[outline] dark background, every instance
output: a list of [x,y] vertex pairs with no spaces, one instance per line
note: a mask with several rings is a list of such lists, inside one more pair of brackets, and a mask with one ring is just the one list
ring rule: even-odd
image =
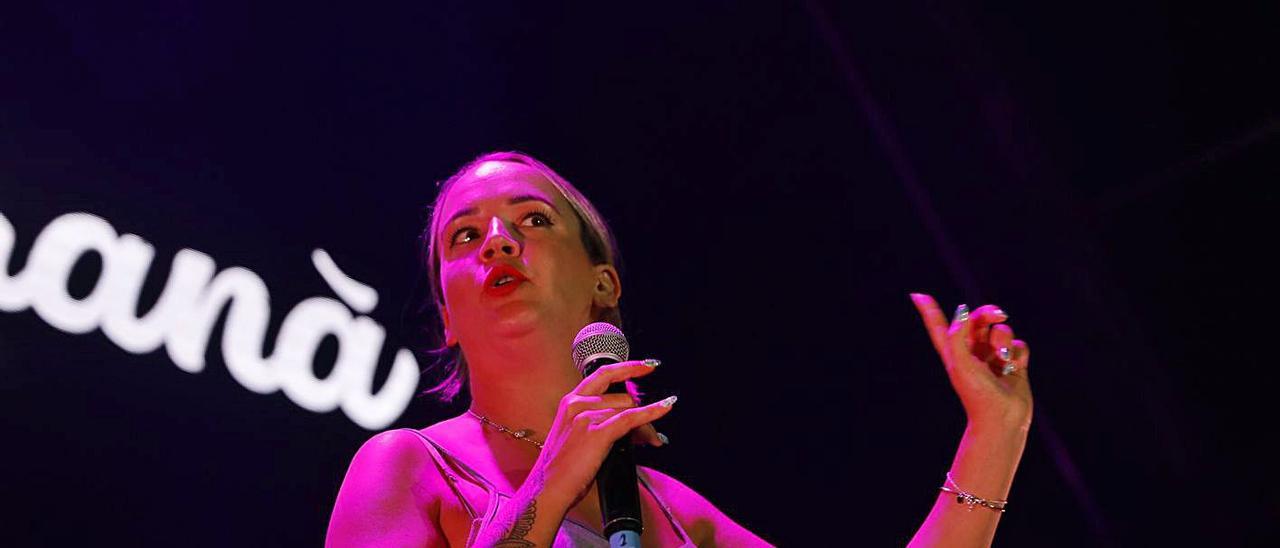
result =
[[[1273,454],[1275,302],[1274,231],[1280,163],[1275,3],[1168,5],[1156,3],[805,3],[773,7],[732,1],[619,7],[400,2],[334,5],[145,0],[125,3],[24,1],[0,11],[0,210],[17,229],[17,247],[4,275],[19,272],[38,230],[63,212],[88,211],[156,245],[149,289],[154,299],[175,251],[187,246],[259,274],[271,290],[274,326],[298,300],[329,293],[307,258],[313,248],[325,248],[351,276],[378,289],[382,301],[372,316],[389,329],[388,347],[417,344],[401,309],[421,294],[415,241],[437,182],[479,152],[514,148],[533,153],[580,186],[611,222],[623,246],[626,330],[636,350],[668,364],[645,385],[650,394],[680,394],[679,408],[661,426],[674,443],[647,456],[771,542],[793,546],[832,544],[902,545],[927,513],[963,430],[964,416],[906,294],[931,291],[944,305],[1000,303],[1032,347],[1037,416],[995,544],[1005,546],[1273,544],[1280,520]],[[313,415],[277,394],[254,395],[231,379],[211,343],[209,367],[196,376],[177,369],[163,352],[129,355],[100,334],[66,335],[28,311],[0,314],[0,478],[7,545],[319,546],[348,460],[370,434],[338,413]],[[419,397],[393,427],[420,427],[462,410]],[[71,290],[87,294],[99,268],[92,255],[83,260]]]

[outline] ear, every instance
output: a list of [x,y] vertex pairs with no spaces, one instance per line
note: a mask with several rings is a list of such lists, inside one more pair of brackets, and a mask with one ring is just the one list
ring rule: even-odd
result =
[[599,308],[612,308],[617,307],[621,296],[621,285],[619,276],[615,266],[608,264],[602,264],[594,266],[595,274],[595,285],[593,289],[593,304]]
[[458,343],[456,336],[452,331],[449,315],[447,309],[443,306],[439,306],[438,309],[441,320],[443,324],[443,328],[446,346],[451,347],[456,346]]

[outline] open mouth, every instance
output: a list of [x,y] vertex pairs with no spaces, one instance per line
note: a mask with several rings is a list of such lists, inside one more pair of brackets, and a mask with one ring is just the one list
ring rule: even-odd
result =
[[520,283],[528,279],[519,270],[509,265],[501,264],[494,267],[486,277],[484,288],[484,292],[495,295],[504,295],[516,289]]

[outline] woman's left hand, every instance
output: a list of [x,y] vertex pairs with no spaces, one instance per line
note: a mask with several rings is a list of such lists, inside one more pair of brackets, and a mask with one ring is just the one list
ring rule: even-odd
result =
[[996,305],[984,305],[971,312],[963,304],[950,323],[934,299],[928,295],[912,293],[912,297],[934,346],[943,362],[953,387],[965,408],[970,424],[982,426],[1018,428],[1025,432],[1029,427],[1032,416],[1032,396],[1028,378],[1029,348],[1025,342],[1014,338],[1013,329],[1007,325],[1008,316]]

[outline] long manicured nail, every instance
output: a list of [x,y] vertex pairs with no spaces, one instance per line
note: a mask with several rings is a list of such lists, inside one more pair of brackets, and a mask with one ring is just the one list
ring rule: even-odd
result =
[[660,401],[659,404],[660,405],[668,408],[674,405],[678,399],[678,396],[673,395]]
[[992,312],[994,313],[993,314],[997,315],[1004,319],[1008,319],[1008,314],[1000,308],[995,308]]
[[957,308],[955,316],[956,321],[961,322],[965,322],[969,319],[970,313],[969,309],[966,304],[960,304]]
[[670,442],[668,437],[664,434],[658,431],[657,435],[663,446],[668,445]]
[[642,365],[652,368],[659,366],[662,362],[657,359],[650,358],[642,360]]

